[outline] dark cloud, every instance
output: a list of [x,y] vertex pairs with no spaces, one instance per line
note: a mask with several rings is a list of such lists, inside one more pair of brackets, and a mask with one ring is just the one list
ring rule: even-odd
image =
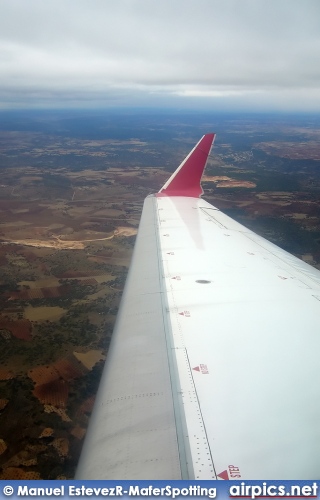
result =
[[83,105],[153,104],[214,106],[229,105],[240,107],[251,106],[320,109],[320,4],[318,0],[187,0],[118,0],[0,0],[1,11],[0,28],[0,105],[56,105],[62,104]]

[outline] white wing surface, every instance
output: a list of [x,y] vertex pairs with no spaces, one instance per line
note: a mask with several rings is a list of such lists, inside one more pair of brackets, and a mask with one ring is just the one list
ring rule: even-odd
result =
[[320,335],[320,272],[247,229],[201,199],[200,178],[214,138],[214,134],[206,134],[160,192],[146,198],[131,265],[111,345],[77,473],[78,479],[318,479],[320,467],[320,394],[319,371]]

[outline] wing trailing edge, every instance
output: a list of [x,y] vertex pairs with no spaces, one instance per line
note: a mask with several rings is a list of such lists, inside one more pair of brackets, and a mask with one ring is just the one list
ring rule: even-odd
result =
[[204,135],[184,160],[158,193],[157,195],[195,197],[200,197],[203,193],[201,185],[201,178],[205,168],[215,137],[215,133],[210,133],[205,135]]

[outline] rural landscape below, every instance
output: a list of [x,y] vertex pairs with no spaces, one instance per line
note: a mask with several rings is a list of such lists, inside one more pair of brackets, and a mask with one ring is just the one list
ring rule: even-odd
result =
[[249,228],[320,270],[320,119],[312,115],[259,115],[123,110],[109,111],[4,111],[0,112],[0,346],[0,479],[70,479],[74,476],[104,363],[106,359],[138,227],[144,199],[148,194],[157,192],[204,133],[216,132],[217,136],[203,180],[204,199]]

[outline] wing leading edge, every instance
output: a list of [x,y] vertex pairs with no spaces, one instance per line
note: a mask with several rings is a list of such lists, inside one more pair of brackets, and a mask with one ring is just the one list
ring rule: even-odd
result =
[[[214,133],[204,136],[171,178],[156,195],[149,196],[145,201],[134,252],[107,360],[77,473],[77,478],[90,479],[314,479],[320,470],[319,443],[320,394],[318,369],[320,300],[320,272],[247,229],[201,199],[198,184],[214,139]],[[188,183],[191,175],[195,189]],[[189,168],[198,170],[189,176]]]

